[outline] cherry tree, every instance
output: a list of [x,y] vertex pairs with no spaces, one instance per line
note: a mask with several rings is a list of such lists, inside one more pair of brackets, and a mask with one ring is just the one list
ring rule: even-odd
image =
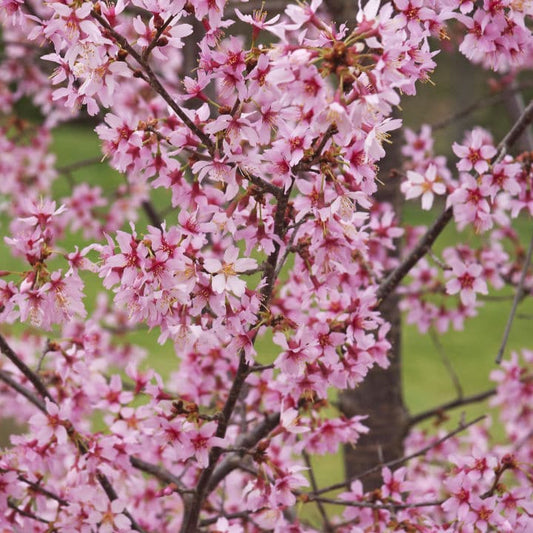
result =
[[[394,145],[402,151],[401,165],[385,178],[382,174],[391,133],[401,131],[401,101],[415,96],[420,83],[431,81],[436,55],[456,47],[470,62],[501,73],[501,94],[514,92],[521,73],[529,70],[533,54],[529,3],[504,1],[400,0],[352,5],[356,17],[347,24],[318,0],[289,4],[279,14],[247,10],[247,3],[221,0],[1,0],[0,161],[4,241],[10,257],[0,276],[0,397],[2,413],[23,425],[0,455],[0,523],[2,531],[51,532],[457,531],[532,531],[533,350],[509,353],[504,349],[518,305],[533,289],[532,249],[522,247],[515,221],[533,216],[533,146],[523,148],[524,133],[533,119],[533,103],[519,109],[507,134],[499,140],[479,125],[452,143],[455,162],[435,152],[430,126],[395,134]],[[483,297],[511,287],[515,299],[492,376],[495,388],[436,407],[408,419],[404,454],[326,486],[318,485],[313,458],[338,453],[343,445],[355,447],[370,425],[364,412],[348,416],[338,410],[337,394],[361,385],[372,368],[390,366],[390,326],[382,308],[394,297],[421,333],[462,329],[484,303]],[[105,161],[123,177],[114,191],[97,180],[75,181],[71,175],[84,165],[103,165],[92,160],[60,168],[51,147],[53,130],[74,119],[92,124]],[[488,415],[463,421],[455,428],[419,429],[419,423],[455,407],[488,399],[501,421],[504,439],[492,440]],[[407,201],[434,215],[429,227],[403,227],[392,204],[381,199],[380,192],[396,184]],[[132,342],[133,334],[150,330],[159,343],[174,346],[175,361],[164,375],[154,369],[156,354]],[[458,243],[437,253],[431,248],[446,226],[473,228],[479,237],[477,246]],[[381,486],[369,491],[364,479],[378,472]],[[194,69],[183,50],[194,43]],[[57,194],[62,181],[69,185],[69,194]]]

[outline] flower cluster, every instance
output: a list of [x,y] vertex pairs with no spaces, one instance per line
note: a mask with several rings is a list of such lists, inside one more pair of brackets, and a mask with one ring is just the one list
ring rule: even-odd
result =
[[[533,213],[531,154],[506,155],[487,131],[475,127],[451,147],[459,160],[453,173],[444,157],[434,153],[431,127],[406,132],[405,169],[387,176],[379,169],[392,135],[403,123],[393,112],[436,68],[431,38],[458,29],[447,22],[456,19],[469,30],[459,49],[469,58],[500,70],[526,68],[533,40],[525,20],[527,8],[518,3],[405,0],[365,2],[350,25],[332,23],[321,0],[290,5],[275,17],[221,0],[60,0],[47,2],[0,0],[0,154],[2,209],[10,220],[5,243],[14,261],[0,273],[0,404],[4,413],[27,425],[0,455],[0,530],[5,531],[159,531],[383,531],[528,531],[532,527],[531,490],[531,352],[513,357],[492,375],[498,384],[492,403],[504,414],[505,444],[492,446],[487,431],[468,426],[436,436],[413,430],[406,441],[413,460],[396,470],[383,466],[381,487],[368,491],[360,478],[345,484],[338,498],[324,496],[340,486],[318,487],[311,455],[337,454],[341,445],[354,446],[369,431],[366,413],[346,415],[333,400],[339,391],[357,387],[374,367],[389,368],[390,327],[381,306],[396,289],[408,318],[422,331],[460,329],[490,291],[511,285],[523,295],[532,291],[533,279],[511,221]],[[121,179],[118,187],[99,176],[101,158],[59,167],[50,153],[51,128],[73,118],[92,123],[104,157]],[[403,227],[393,205],[377,199],[402,174],[400,189],[408,200],[420,198],[422,210],[431,211],[442,198],[446,208],[432,230]],[[430,255],[431,241],[451,219],[459,231],[471,226],[483,239],[480,244],[457,244]],[[29,102],[45,117],[38,127],[16,115]],[[323,523],[319,525],[294,510],[317,504]],[[83,166],[91,182],[75,179]],[[162,347],[146,341],[152,330]],[[327,502],[341,509],[329,516]],[[19,334],[13,323],[28,326]]]

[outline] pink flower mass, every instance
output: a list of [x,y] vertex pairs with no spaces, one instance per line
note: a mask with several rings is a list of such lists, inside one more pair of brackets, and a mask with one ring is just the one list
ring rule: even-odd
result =
[[[43,533],[212,533],[533,532],[533,353],[530,346],[508,354],[504,347],[519,304],[533,293],[532,245],[522,243],[533,216],[533,144],[528,129],[533,119],[533,104],[521,101],[533,63],[532,7],[526,2],[436,0],[259,2],[255,0],[0,0],[0,221],[4,245],[0,267],[0,422],[15,420],[0,451],[0,532]],[[388,423],[346,399],[370,386],[383,416],[394,412],[391,398],[400,386],[400,316],[391,319],[389,305],[433,342],[453,380],[458,398],[439,405],[428,395],[421,413],[395,417],[402,436],[393,454]],[[438,338],[465,329],[486,304],[513,301],[491,388],[472,395],[463,390]],[[490,69],[490,94],[445,120],[436,116],[416,130],[404,127],[403,102],[415,98],[449,51],[457,49],[474,72]],[[453,141],[472,111],[505,100],[511,119],[469,128]],[[363,467],[337,475],[336,459],[373,450]],[[488,414],[471,420],[463,413],[454,427],[447,412],[480,401]],[[372,380],[397,372],[394,388]],[[497,355],[470,352],[468,363]],[[369,449],[376,428],[386,435]],[[432,109],[447,112],[436,96]],[[439,133],[451,123],[455,129],[447,136]],[[84,138],[73,150],[70,136]],[[501,304],[502,324],[510,312]]]

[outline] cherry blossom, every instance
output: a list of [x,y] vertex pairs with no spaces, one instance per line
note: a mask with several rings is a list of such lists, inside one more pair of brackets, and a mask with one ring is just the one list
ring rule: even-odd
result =
[[418,173],[413,171],[407,171],[407,180],[402,185],[402,192],[404,192],[407,200],[421,196],[422,198],[422,209],[428,210],[432,207],[435,193],[441,195],[445,193],[446,189],[444,183],[438,181],[437,170],[436,165],[430,165],[424,175]]
[[[352,480],[318,479],[316,460],[359,445],[375,421],[364,412],[347,412],[339,393],[360,385],[376,367],[394,369],[391,348],[395,328],[384,309],[397,296],[406,321],[437,340],[440,333],[466,328],[483,305],[512,293],[526,298],[533,290],[521,229],[533,215],[532,159],[514,137],[532,121],[530,108],[496,132],[454,119],[454,132],[469,129],[454,140],[442,132],[448,117],[430,116],[418,132],[405,127],[404,105],[440,66],[439,58],[454,47],[474,64],[502,73],[490,82],[495,98],[517,96],[532,64],[533,47],[527,3],[403,0],[354,4],[352,21],[335,20],[334,2],[290,2],[278,13],[267,3],[254,13],[246,1],[200,0],[37,1],[0,0],[0,189],[5,263],[0,271],[0,403],[3,415],[21,424],[0,455],[0,530],[7,531],[257,532],[370,531],[531,531],[533,511],[531,503],[532,353],[528,348],[507,355],[490,377],[496,384],[485,395],[501,423],[496,442],[490,421],[461,419],[455,431],[443,425],[448,403],[405,421],[405,456],[368,465],[376,486],[367,487],[368,471]],[[52,151],[73,129],[92,132],[99,152],[81,162],[73,152],[63,164]],[[420,198],[429,226],[407,226],[396,206],[379,199],[397,182],[407,199]],[[451,226],[458,236],[447,248],[434,239]],[[388,169],[390,141],[402,156],[395,169]],[[446,208],[439,214],[434,197],[442,195]],[[474,401],[462,392],[452,405]],[[405,146],[390,131],[404,130]]]

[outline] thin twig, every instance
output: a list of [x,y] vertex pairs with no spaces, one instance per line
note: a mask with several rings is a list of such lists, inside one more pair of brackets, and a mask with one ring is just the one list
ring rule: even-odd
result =
[[[235,443],[237,447],[249,450],[258,444],[263,438],[267,437],[270,432],[278,426],[280,419],[280,413],[270,413],[263,421],[257,425],[247,433],[240,436]],[[230,472],[238,468],[243,468],[242,459],[242,453],[231,456],[229,456],[219,463],[212,475],[207,488],[207,494],[211,493],[217,487],[221,480],[225,478]]]
[[[242,519],[246,520],[251,521],[251,511],[238,511],[240,512],[228,513],[221,513],[215,517],[207,519],[201,520],[199,523],[199,527],[206,527],[212,525],[216,523],[221,516],[229,520],[234,519]],[[253,513],[259,513],[269,508],[263,507],[253,511]]]
[[436,130],[441,129],[453,124],[457,123],[457,121],[467,116],[473,112],[484,107],[488,107],[492,106],[496,103],[503,101],[512,94],[521,91],[521,90],[531,88],[532,84],[530,83],[525,83],[516,86],[507,88],[500,93],[487,95],[466,106],[455,113],[440,121],[431,124],[432,130]]
[[162,229],[162,225],[163,223],[153,204],[150,200],[144,200],[141,204],[144,211],[151,224],[157,228]]
[[[42,518],[29,511],[21,509],[14,504],[12,500],[8,498],[7,504],[9,508],[13,510],[20,515],[31,519],[45,524],[50,525],[51,523],[50,521]],[[58,531],[54,528],[52,529],[47,529],[47,531]]]
[[175,15],[172,15],[158,28],[156,33],[149,44],[143,52],[142,57],[143,61],[147,61],[148,58],[152,50],[158,45],[159,39],[162,35],[166,29],[175,17]]
[[448,433],[441,438],[435,441],[413,453],[375,466],[352,477],[351,480],[329,486],[317,491],[316,495],[318,495],[340,489],[345,488],[349,485],[349,481],[353,481],[359,479],[375,472],[385,467],[395,467],[405,463],[414,458],[424,455],[430,450],[438,446],[462,431],[486,418],[486,415],[482,415],[466,423],[460,423],[456,429]]
[[[312,489],[315,494],[318,490],[318,487],[309,455],[304,449],[302,452],[302,456],[307,466]],[[318,497],[312,501],[316,502],[319,512],[322,518],[324,527],[326,532],[332,532],[333,529],[329,520],[321,498]]]
[[358,501],[341,500],[337,499],[322,497],[313,497],[311,494],[308,501],[315,502],[319,502],[335,505],[339,505],[347,507],[369,508],[379,510],[390,510],[392,511],[405,509],[425,507],[436,506],[440,506],[446,500],[437,500],[421,502],[405,503],[381,503]]
[[35,492],[37,492],[47,497],[56,501],[63,506],[69,506],[70,504],[68,501],[47,489],[41,486],[39,483],[33,482],[26,478],[22,475],[18,475],[18,480],[28,485]]
[[452,364],[445,351],[440,341],[433,328],[430,328],[429,333],[431,339],[447,371],[454,386],[458,400],[463,398],[463,389],[458,376],[454,369]]
[[507,134],[498,145],[498,154],[493,164],[500,162],[507,153],[509,149],[520,137],[533,120],[533,99],[525,109],[522,114],[514,124]]
[[520,301],[524,290],[525,279],[526,279],[528,269],[531,262],[533,251],[533,235],[532,233],[527,254],[525,259],[520,278],[513,301],[511,310],[507,321],[501,345],[495,360],[496,364],[500,364],[507,344],[511,329],[516,313]]
[[410,417],[407,423],[408,427],[411,427],[433,417],[442,415],[446,411],[467,405],[481,402],[495,395],[497,391],[496,392],[496,387],[470,396],[465,396],[442,404],[417,414]]
[[38,375],[34,372],[20,359],[9,345],[3,336],[0,333],[0,350],[21,372],[33,385],[42,398],[47,399],[55,403],[55,401]]
[[78,161],[70,164],[61,166],[56,168],[56,171],[61,174],[67,173],[69,174],[74,171],[79,170],[86,167],[96,165],[102,163],[102,159],[101,155],[96,157],[89,158],[82,160]]
[[40,410],[45,413],[46,411],[45,403],[38,397],[32,392],[21,384],[14,380],[9,373],[3,370],[0,370],[0,380],[7,384],[10,387],[23,396],[32,403]]
[[381,306],[388,296],[393,292],[403,279],[418,262],[423,257],[427,254],[438,237],[452,218],[453,214],[453,207],[448,207],[433,223],[431,227],[425,233],[415,247],[395,270],[391,272],[378,288],[376,295],[378,302],[378,306]]
[[176,487],[176,492],[181,494],[194,491],[186,489],[181,480],[166,469],[160,466],[149,463],[134,456],[130,456],[130,462],[133,467],[144,472],[152,475],[165,483],[173,485]]

